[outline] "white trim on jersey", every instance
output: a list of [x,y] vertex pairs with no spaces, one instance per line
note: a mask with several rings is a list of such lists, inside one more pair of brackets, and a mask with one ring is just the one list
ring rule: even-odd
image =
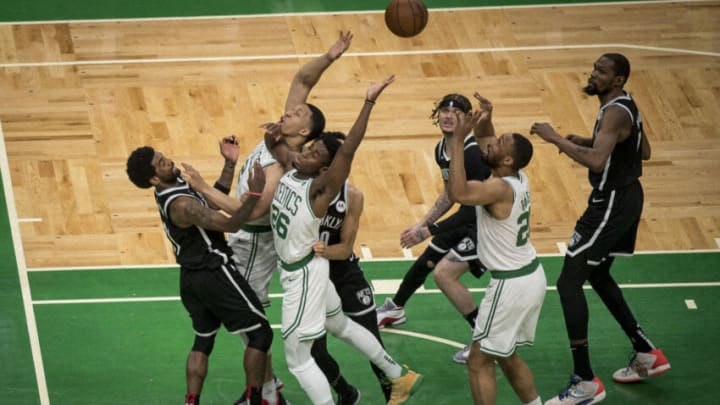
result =
[[195,335],[202,337],[208,337],[216,335],[220,328],[219,327],[213,331],[206,333],[201,333],[197,331],[194,330]]
[[[588,242],[576,249],[572,247],[568,247],[566,254],[571,257],[574,257],[588,248],[592,246],[597,238],[603,230],[606,224],[612,210],[614,203],[614,199],[616,191],[612,190],[610,194],[608,206],[604,215],[603,220],[596,230],[593,235]],[[587,264],[592,264],[589,260]]]
[[221,268],[223,272],[229,281],[243,298],[246,302],[248,306],[252,311],[254,313],[264,319],[268,320],[262,310],[258,310],[247,297],[242,290],[237,284],[230,273],[228,271],[226,266],[222,264]]

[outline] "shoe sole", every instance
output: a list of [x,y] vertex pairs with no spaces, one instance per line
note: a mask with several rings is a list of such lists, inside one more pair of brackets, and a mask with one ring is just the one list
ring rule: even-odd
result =
[[406,322],[406,317],[402,316],[404,317],[398,318],[386,318],[381,321],[378,325],[379,328],[382,328],[386,326],[393,326],[403,324]]
[[648,377],[639,377],[624,379],[619,379],[613,376],[613,381],[620,383],[634,383],[639,382],[648,378],[660,375],[665,373],[671,369],[670,364],[665,364],[654,369],[648,372]]

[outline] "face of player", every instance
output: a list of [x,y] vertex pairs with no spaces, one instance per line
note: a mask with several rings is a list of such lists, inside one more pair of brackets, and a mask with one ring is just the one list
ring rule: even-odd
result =
[[155,169],[155,176],[159,178],[162,182],[167,183],[171,183],[175,182],[180,175],[180,170],[175,166],[174,162],[166,157],[160,152],[156,152],[151,163]]
[[492,140],[489,144],[486,151],[483,151],[483,157],[486,163],[493,169],[499,168],[505,161],[507,157],[511,157],[514,146],[514,139],[511,133],[506,133]]
[[302,175],[313,177],[320,173],[321,169],[330,165],[331,161],[329,152],[323,141],[317,140],[308,147],[304,148],[301,153],[297,154],[292,162],[293,167]]
[[464,115],[463,111],[455,107],[443,107],[438,110],[438,125],[443,133],[453,133],[458,122],[457,115],[459,113]]
[[621,77],[616,76],[614,69],[614,62],[608,58],[602,57],[594,63],[592,72],[588,80],[588,85],[582,89],[587,95],[604,95],[611,91],[615,87],[619,84],[622,88]]
[[284,115],[280,119],[281,131],[285,136],[306,136],[310,133],[310,129],[312,125],[311,115],[312,115],[311,111],[307,104],[302,103],[286,111]]

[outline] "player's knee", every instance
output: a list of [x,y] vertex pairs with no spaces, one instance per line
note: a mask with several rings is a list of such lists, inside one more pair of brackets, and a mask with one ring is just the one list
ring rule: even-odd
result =
[[261,328],[257,329],[246,334],[248,339],[247,346],[261,351],[267,353],[271,347],[273,336],[272,330],[268,323],[264,322]]
[[210,336],[204,336],[196,335],[195,338],[192,349],[192,351],[195,351],[203,353],[208,356],[210,355],[213,349],[216,335],[214,334]]

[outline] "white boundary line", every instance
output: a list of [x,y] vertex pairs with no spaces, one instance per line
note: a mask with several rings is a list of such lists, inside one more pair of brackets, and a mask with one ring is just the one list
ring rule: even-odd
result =
[[14,249],[22,298],[35,373],[39,396],[41,405],[49,405],[49,398],[36,321],[32,302],[32,298],[20,232],[17,217],[17,213],[10,174],[10,170],[2,127],[2,123],[0,121],[0,170],[2,177],[8,217]]
[[[44,267],[26,268],[27,272],[46,272],[69,271],[94,271],[117,270],[150,269],[177,269],[180,267],[175,264],[149,264],[147,265],[117,265],[95,266],[56,267]],[[720,249],[696,249],[696,250],[638,251],[634,255],[672,254],[689,254],[712,253],[716,253],[720,254]],[[383,258],[361,259],[361,262],[405,262],[415,260],[417,257],[389,257]],[[564,257],[564,254],[554,253],[538,254],[537,257]]]
[[[296,13],[275,13],[231,15],[190,16],[184,17],[152,17],[136,18],[102,19],[56,20],[32,21],[0,21],[0,25],[26,25],[72,23],[101,23],[155,21],[173,21],[231,19],[250,19],[276,17],[302,17],[332,15],[365,14],[375,14],[384,13],[384,10],[353,10],[347,11],[304,12]],[[650,0],[646,1],[616,1],[585,3],[569,3],[497,6],[452,7],[444,8],[430,8],[429,12],[488,10],[503,9],[517,9],[567,7],[614,6],[656,4],[691,3],[711,3],[717,0]]]
[[[65,299],[39,300],[32,300],[33,305],[81,304],[125,303],[154,302],[181,301],[179,296],[166,296],[162,297],[138,297],[114,298]],[[618,285],[623,289],[640,289],[663,288],[699,288],[720,287],[720,282],[679,282],[677,283],[652,283],[630,284],[622,284]],[[415,294],[440,294],[443,292],[439,289],[418,289]],[[469,292],[485,292],[486,288],[470,288]],[[270,298],[282,298],[283,293],[274,293],[269,295]],[[545,291],[556,291],[558,287],[552,286],[547,286]],[[582,289],[589,290],[593,288],[586,284]]]
[[[506,52],[580,49],[598,49],[617,48],[647,50],[663,52],[695,55],[711,57],[720,57],[720,52],[697,51],[697,50],[616,43],[604,43],[602,44],[548,45],[508,47],[466,48],[456,49],[441,49],[398,51],[352,52],[345,53],[344,57],[386,56],[390,57],[401,56],[451,54]],[[2,63],[0,68],[44,67],[67,66],[114,65],[185,63],[199,63],[249,61],[276,60],[307,58],[315,58],[323,54],[285,54],[283,55],[256,55],[209,57],[160,58],[152,59],[125,59],[68,61],[48,62]]]

